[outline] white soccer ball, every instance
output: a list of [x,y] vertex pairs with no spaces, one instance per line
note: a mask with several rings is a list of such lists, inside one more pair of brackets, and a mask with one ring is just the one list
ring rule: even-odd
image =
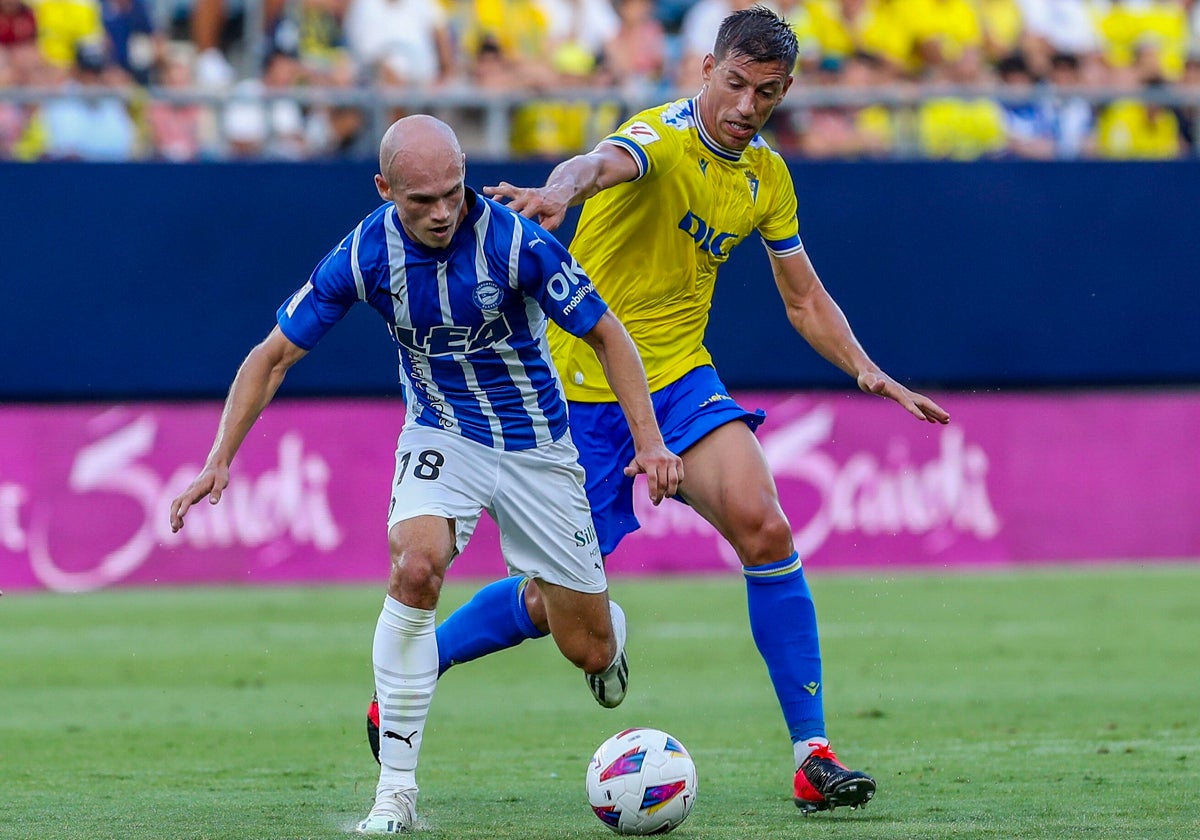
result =
[[631,728],[616,734],[600,745],[590,762],[586,777],[586,786],[589,802],[596,816],[613,831],[625,835],[666,834],[684,821],[693,807],[697,791],[697,778],[695,766],[689,754],[680,741],[665,732],[650,728]]

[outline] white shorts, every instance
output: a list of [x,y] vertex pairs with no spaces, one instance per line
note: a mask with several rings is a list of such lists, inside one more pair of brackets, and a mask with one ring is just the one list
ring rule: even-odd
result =
[[511,573],[547,581],[583,593],[605,592],[607,584],[596,534],[584,489],[584,471],[578,462],[578,453],[568,433],[550,445],[519,451],[497,450],[441,429],[412,425],[399,436],[388,526],[421,515],[433,515],[455,521],[456,554],[464,551],[484,509],[499,526],[502,552]]

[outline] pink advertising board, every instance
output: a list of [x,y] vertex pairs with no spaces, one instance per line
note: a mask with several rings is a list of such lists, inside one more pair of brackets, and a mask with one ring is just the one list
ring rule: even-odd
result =
[[[947,428],[921,424],[887,401],[860,394],[738,393],[744,406],[766,408],[769,420],[758,432],[809,571],[918,568],[933,569],[1090,560],[1200,558],[1200,392],[1108,394],[939,394],[954,420]],[[198,504],[181,534],[169,532],[168,502],[192,479],[208,450],[220,409],[219,403],[0,407],[0,589],[83,591],[119,585],[326,582],[383,582],[388,568],[385,526],[395,442],[404,410],[392,400],[278,401],[268,408],[243,448],[221,505]],[[738,564],[715,532],[686,506],[672,501],[655,508],[638,498],[643,528],[624,542],[608,563],[613,576],[729,571]],[[454,562],[451,578],[492,577],[505,573],[494,527],[486,518],[466,552]]]

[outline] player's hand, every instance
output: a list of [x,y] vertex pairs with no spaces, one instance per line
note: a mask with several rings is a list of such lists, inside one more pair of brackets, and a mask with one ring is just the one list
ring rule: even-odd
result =
[[184,526],[184,517],[191,506],[207,496],[211,504],[217,504],[229,482],[229,472],[227,467],[215,467],[209,466],[202,471],[186,490],[173,500],[170,507],[170,523],[173,532],[177,532]]
[[485,195],[494,198],[505,200],[510,208],[527,218],[533,219],[548,231],[553,231],[562,223],[569,207],[564,203],[553,199],[543,189],[518,187],[503,181],[495,186],[486,186],[482,189]]
[[930,398],[904,387],[887,375],[877,371],[868,371],[859,375],[857,379],[858,385],[862,391],[894,400],[918,419],[933,423],[947,424],[950,419],[949,414]]
[[624,475],[632,477],[643,472],[647,477],[649,497],[654,505],[658,505],[665,497],[674,497],[684,476],[683,460],[661,443],[644,450],[638,451],[631,462],[624,469]]

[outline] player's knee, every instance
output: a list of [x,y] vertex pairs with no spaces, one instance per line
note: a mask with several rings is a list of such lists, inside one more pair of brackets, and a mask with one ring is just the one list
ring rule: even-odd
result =
[[733,542],[740,559],[744,566],[763,565],[776,562],[790,555],[793,550],[793,541],[790,523],[777,507],[747,518],[736,533]]
[[438,558],[427,552],[393,544],[391,556],[391,570],[388,587],[389,595],[404,603],[423,608],[430,609],[436,606],[443,579],[442,566]]

